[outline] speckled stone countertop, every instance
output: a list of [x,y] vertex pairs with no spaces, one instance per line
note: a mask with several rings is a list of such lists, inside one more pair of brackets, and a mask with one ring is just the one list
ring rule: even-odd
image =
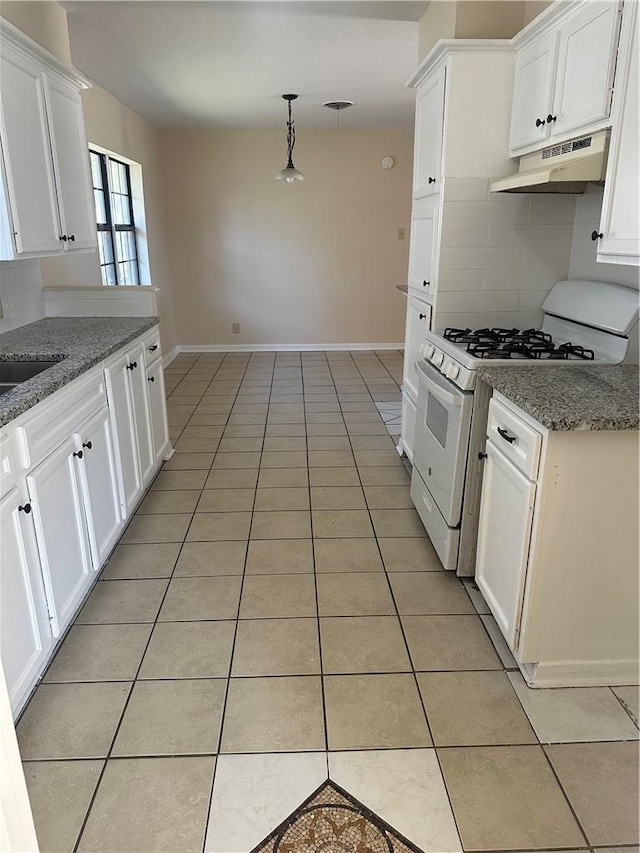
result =
[[558,431],[583,430],[637,430],[640,424],[639,411],[639,367],[634,365],[591,366],[582,365],[573,367],[558,366],[540,367],[479,367],[478,376],[548,429]]
[[111,355],[158,323],[158,317],[134,317],[47,318],[18,328],[0,335],[0,361],[60,361],[58,363],[0,396],[0,426],[3,426]]
[[398,290],[405,295],[408,295],[408,285],[401,284],[403,285],[397,285],[395,286],[397,290]]

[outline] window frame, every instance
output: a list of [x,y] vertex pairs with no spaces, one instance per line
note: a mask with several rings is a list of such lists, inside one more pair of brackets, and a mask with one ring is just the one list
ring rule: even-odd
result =
[[[101,223],[96,220],[96,228],[98,232],[108,233],[111,245],[112,262],[104,263],[98,246],[102,284],[109,287],[115,286],[128,287],[141,286],[140,273],[140,251],[137,229],[134,212],[134,204],[130,164],[107,152],[98,150],[89,146],[90,157],[94,154],[98,159],[103,188],[92,186],[93,192],[102,191],[105,213],[105,222]],[[126,180],[126,196],[128,204],[130,224],[117,224],[113,222],[112,203],[112,195],[113,191],[110,177],[109,160],[124,168]],[[135,255],[132,259],[119,260],[117,252],[117,232],[130,232],[133,237]],[[121,265],[128,262],[134,265],[136,282],[131,284],[122,281]],[[105,279],[104,268],[109,266],[114,266],[115,284],[109,284]]]

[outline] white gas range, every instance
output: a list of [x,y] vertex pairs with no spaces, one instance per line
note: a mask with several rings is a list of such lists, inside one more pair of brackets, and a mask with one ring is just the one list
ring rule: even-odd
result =
[[445,568],[456,571],[458,575],[474,575],[478,517],[489,388],[476,380],[479,365],[538,366],[542,369],[566,366],[608,364],[638,360],[638,293],[631,289],[605,282],[563,281],[556,284],[543,303],[544,320],[540,329],[446,329],[441,332],[428,332],[420,351],[422,358],[416,363],[419,379],[418,409],[415,428],[412,482],[412,499]]

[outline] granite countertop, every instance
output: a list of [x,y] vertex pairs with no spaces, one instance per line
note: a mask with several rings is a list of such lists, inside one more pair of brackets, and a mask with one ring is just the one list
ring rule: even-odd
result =
[[402,284],[400,285],[395,285],[396,289],[403,293],[403,294],[408,295],[408,285]]
[[483,366],[478,369],[478,376],[548,429],[558,431],[583,430],[637,430],[640,424],[639,411],[639,369],[637,365],[612,365],[600,366],[580,365],[568,367],[555,365],[546,367],[534,366],[515,367]]
[[58,363],[0,396],[0,426],[3,426],[111,355],[158,323],[157,316],[133,317],[48,318],[23,326],[0,335],[0,361],[60,361]]

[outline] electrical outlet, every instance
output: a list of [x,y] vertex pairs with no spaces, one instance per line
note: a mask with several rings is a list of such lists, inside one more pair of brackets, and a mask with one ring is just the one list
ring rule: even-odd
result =
[[240,334],[240,323],[238,322],[233,322],[232,325],[232,333],[235,334]]
[[399,228],[398,231],[398,240],[404,240],[405,238],[405,228]]

